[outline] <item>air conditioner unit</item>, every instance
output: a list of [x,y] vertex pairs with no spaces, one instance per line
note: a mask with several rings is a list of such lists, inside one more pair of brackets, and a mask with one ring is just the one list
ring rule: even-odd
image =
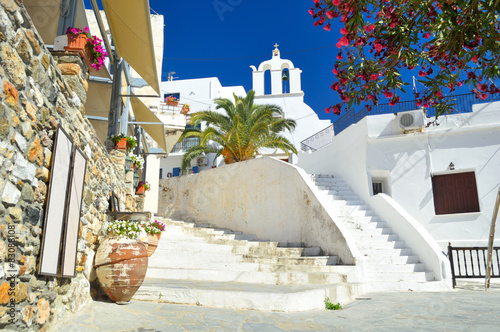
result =
[[207,166],[208,164],[208,160],[206,156],[202,156],[204,157],[198,157],[197,160],[197,165],[200,166]]
[[399,126],[404,132],[408,132],[418,130],[422,130],[425,126],[425,114],[423,108],[418,110],[410,111],[397,113],[397,117]]

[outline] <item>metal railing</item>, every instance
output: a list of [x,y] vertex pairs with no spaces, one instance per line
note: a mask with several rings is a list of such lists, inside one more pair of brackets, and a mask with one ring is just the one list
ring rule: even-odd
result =
[[185,152],[190,148],[194,146],[199,145],[200,141],[200,137],[189,137],[180,142],[175,144],[173,148],[170,153],[174,153]]
[[[352,110],[346,113],[334,123],[334,130],[336,135],[352,124],[359,122],[360,120],[369,115],[388,114],[414,110],[422,108],[416,105],[416,100],[406,101],[396,103],[396,105],[392,106],[388,104],[381,104],[373,106],[370,112],[364,109],[356,113]],[[490,95],[483,100],[475,97],[475,94],[471,93],[467,94],[457,95],[446,97],[455,106],[452,114],[467,113],[472,112],[472,105],[477,104],[500,100],[500,94]],[[436,113],[436,109],[433,107],[425,108],[427,117],[433,117]]]
[[331,125],[326,128],[315,134],[305,139],[301,143],[301,151],[315,151],[331,143],[333,139],[334,133],[333,129],[333,125]]
[[[450,261],[453,283],[454,288],[456,285],[456,278],[486,278],[486,272],[488,247],[452,247],[450,242],[449,244],[448,249],[448,257]],[[500,278],[500,262],[499,253],[500,247],[494,247],[492,251],[493,255],[491,267],[491,278]]]

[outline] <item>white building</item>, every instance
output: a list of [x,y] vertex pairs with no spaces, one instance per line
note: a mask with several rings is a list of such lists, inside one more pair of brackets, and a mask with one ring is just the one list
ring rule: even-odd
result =
[[[293,119],[298,123],[294,133],[285,132],[284,136],[294,144],[297,150],[301,150],[301,144],[305,139],[311,146],[306,145],[304,149],[313,149],[320,140],[323,145],[330,142],[333,135],[333,130],[329,120],[319,120],[317,115],[304,101],[304,93],[301,89],[301,70],[295,67],[290,60],[282,59],[276,44],[271,59],[261,63],[258,69],[254,66],[250,66],[253,71],[253,89],[256,93],[254,100],[256,104],[272,104],[279,105],[285,113],[285,118]],[[210,109],[215,110],[214,98],[227,98],[233,101],[233,94],[244,97],[246,93],[242,86],[222,87],[217,77],[209,78],[169,81],[161,83],[162,97],[173,96],[179,99],[180,104],[190,104],[190,113]],[[176,145],[167,158],[162,159],[160,177],[177,176],[181,173],[181,161],[185,151],[191,146],[198,143],[197,138],[189,138]],[[191,169],[187,173],[194,173],[222,164],[222,158],[214,163],[214,154],[193,160]],[[262,153],[296,163],[296,155],[290,159],[281,151],[267,149]],[[265,75],[270,72],[271,94],[265,94]],[[322,130],[321,134],[316,135],[322,139],[309,138],[313,135]],[[283,80],[284,73],[289,80]],[[178,108],[171,108],[172,113]]]
[[[390,196],[413,217],[426,228],[444,250],[450,241],[455,246],[487,245],[492,216],[500,181],[500,102],[473,104],[472,112],[442,116],[438,120],[439,126],[426,127],[426,123],[435,119],[426,119],[421,110],[401,113],[369,116],[350,126],[333,138],[333,143],[315,152],[299,154],[299,165],[309,173],[336,174],[343,178],[364,201],[371,205],[375,202],[373,195],[381,192]],[[497,227],[496,238],[500,235]]]

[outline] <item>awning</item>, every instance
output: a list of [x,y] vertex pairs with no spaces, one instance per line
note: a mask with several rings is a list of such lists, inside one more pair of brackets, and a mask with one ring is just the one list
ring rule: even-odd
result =
[[157,124],[139,124],[158,144],[164,151],[168,153],[166,141],[166,135],[165,128],[161,120],[141,101],[135,97],[131,97],[130,99],[133,109],[135,117],[135,121],[139,122],[152,123],[159,123]]
[[[31,18],[33,23],[43,40],[44,44],[53,45],[57,33],[60,15],[61,0],[24,0],[23,4]],[[89,25],[86,17],[84,4],[83,0],[78,0],[75,21],[75,27],[83,28]]]
[[159,95],[160,92],[159,81],[155,58],[150,15],[149,0],[102,0],[103,5],[116,49],[118,57],[122,57]]

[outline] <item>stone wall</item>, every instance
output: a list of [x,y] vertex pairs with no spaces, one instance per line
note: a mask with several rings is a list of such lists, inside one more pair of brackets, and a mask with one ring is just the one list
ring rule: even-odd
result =
[[[119,151],[108,153],[99,141],[89,121],[83,116],[88,74],[87,69],[79,57],[73,54],[63,53],[55,55],[59,64],[45,47],[20,0],[0,0],[0,328],[28,331],[44,330],[53,322],[60,319],[66,313],[75,312],[91,300],[91,294],[98,290],[89,286],[96,279],[92,266],[95,251],[104,234],[101,228],[103,221],[107,220],[108,199],[110,191],[114,190],[119,196],[122,210],[135,210],[131,180],[127,183],[123,168],[125,154]],[[54,137],[58,124],[66,131],[76,146],[83,151],[88,159],[77,254],[77,277],[69,279],[41,276],[37,273],[50,174]],[[7,270],[16,269],[13,278],[8,278]]]

